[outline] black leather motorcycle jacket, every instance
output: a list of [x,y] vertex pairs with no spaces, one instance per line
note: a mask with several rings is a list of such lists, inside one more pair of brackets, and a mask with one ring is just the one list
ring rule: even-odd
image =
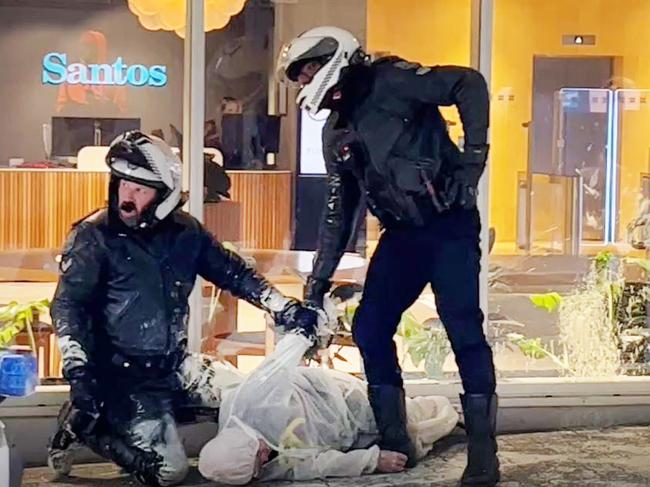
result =
[[184,356],[187,342],[188,298],[198,275],[239,297],[266,309],[270,298],[281,296],[266,280],[245,264],[242,258],[226,249],[195,219],[185,212],[177,210],[148,232],[131,231],[124,225],[111,224],[107,210],[100,210],[74,226],[65,245],[60,266],[61,274],[51,308],[51,314],[61,348],[66,378],[73,368],[87,372],[91,377],[111,371],[111,365],[127,366],[130,360],[135,370],[137,364],[167,373],[177,367]]
[[[462,153],[449,137],[447,126],[438,107],[454,105],[458,108],[464,131],[465,147],[487,148],[487,133],[489,118],[489,95],[486,82],[479,72],[470,68],[454,66],[426,67],[394,57],[380,59],[370,65],[351,66],[343,76],[336,94],[325,107],[332,110],[323,131],[323,149],[328,175],[328,198],[312,275],[308,284],[307,297],[318,302],[329,287],[329,279],[335,270],[351,235],[362,199],[384,227],[407,226],[424,226],[440,216],[442,191],[460,166],[467,163]],[[479,177],[485,162],[484,158],[477,165]]]

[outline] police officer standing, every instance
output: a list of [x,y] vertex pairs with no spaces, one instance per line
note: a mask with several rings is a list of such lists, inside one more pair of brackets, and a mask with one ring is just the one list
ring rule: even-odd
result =
[[[297,102],[302,109],[315,113],[322,109],[332,110],[323,131],[323,148],[328,174],[327,204],[312,275],[307,284],[307,299],[320,304],[330,285],[330,279],[346,247],[363,199],[384,229],[368,269],[363,296],[354,321],[353,336],[361,352],[369,386],[369,397],[382,438],[380,448],[407,453],[411,467],[415,462],[414,450],[407,434],[403,383],[393,338],[403,312],[415,301],[428,283],[435,293],[437,308],[454,351],[465,393],[461,397],[468,438],[468,464],[462,476],[462,485],[494,486],[500,478],[495,435],[497,404],[492,353],[482,330],[483,314],[479,306],[480,220],[476,204],[477,186],[486,163],[489,98],[486,82],[478,71],[458,66],[425,67],[393,56],[371,61],[352,34],[336,27],[320,27],[305,32],[284,46],[278,60],[278,74],[283,80],[300,88]],[[465,143],[463,152],[452,142],[438,106],[457,106],[464,129]]]

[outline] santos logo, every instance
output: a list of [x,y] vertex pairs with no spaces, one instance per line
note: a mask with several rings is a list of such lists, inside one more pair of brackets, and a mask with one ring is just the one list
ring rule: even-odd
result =
[[59,85],[64,83],[73,84],[98,85],[129,85],[138,87],[142,86],[161,87],[167,84],[167,67],[162,65],[156,65],[149,67],[140,64],[126,65],[119,56],[112,65],[106,64],[90,64],[74,63],[67,65],[67,54],[51,52],[44,56],[42,65],[43,69],[42,76],[43,84]]

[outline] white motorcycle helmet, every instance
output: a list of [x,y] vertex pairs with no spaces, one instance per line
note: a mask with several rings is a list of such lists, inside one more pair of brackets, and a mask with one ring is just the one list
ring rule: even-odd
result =
[[[323,26],[306,31],[282,47],[277,63],[276,71],[279,81],[287,83],[301,88],[296,101],[299,106],[313,114],[318,112],[329,90],[339,82],[342,70],[348,66],[364,59],[365,55],[357,39],[348,31],[333,26]],[[298,79],[303,67],[313,60],[322,65],[308,84],[301,85]]]
[[115,138],[111,143],[106,158],[106,162],[110,169],[112,177],[109,189],[109,207],[117,206],[117,187],[119,180],[123,179],[154,188],[158,190],[158,196],[155,202],[149,209],[138,224],[140,228],[150,227],[165,218],[181,204],[182,174],[180,159],[162,139],[137,131],[129,131]]

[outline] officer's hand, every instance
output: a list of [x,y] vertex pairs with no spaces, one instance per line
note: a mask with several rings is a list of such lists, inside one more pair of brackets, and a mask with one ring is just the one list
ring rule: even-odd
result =
[[150,486],[160,486],[160,470],[164,463],[164,458],[155,452],[151,452],[141,451],[136,458],[134,464],[131,468],[133,474],[140,483]]
[[359,141],[358,137],[356,133],[346,128],[347,129],[341,129],[333,130],[328,142],[328,149],[336,161],[343,162],[347,161],[352,155],[353,146]]
[[280,312],[275,313],[274,319],[277,326],[283,328],[285,332],[296,332],[302,334],[310,340],[315,342],[317,335],[317,330],[320,316],[318,307],[312,304],[304,304],[293,298],[291,298]]
[[321,308],[323,307],[324,297],[329,290],[331,286],[331,282],[328,280],[317,279],[310,276],[307,281],[307,284],[305,290],[305,300],[315,305],[316,307]]
[[476,207],[478,193],[477,188],[486,163],[489,148],[486,144],[485,146],[468,146],[462,154],[460,164],[454,171],[451,183],[446,192],[447,198],[452,202],[465,209],[470,209]]
[[464,209],[471,209],[476,207],[477,203],[478,191],[477,186],[471,185],[460,185],[457,192],[456,201],[459,206]]
[[94,381],[85,376],[81,373],[74,372],[67,377],[70,385],[70,396],[74,412],[70,421],[72,432],[80,438],[92,434],[100,415],[100,404],[96,399],[95,391],[96,385]]

